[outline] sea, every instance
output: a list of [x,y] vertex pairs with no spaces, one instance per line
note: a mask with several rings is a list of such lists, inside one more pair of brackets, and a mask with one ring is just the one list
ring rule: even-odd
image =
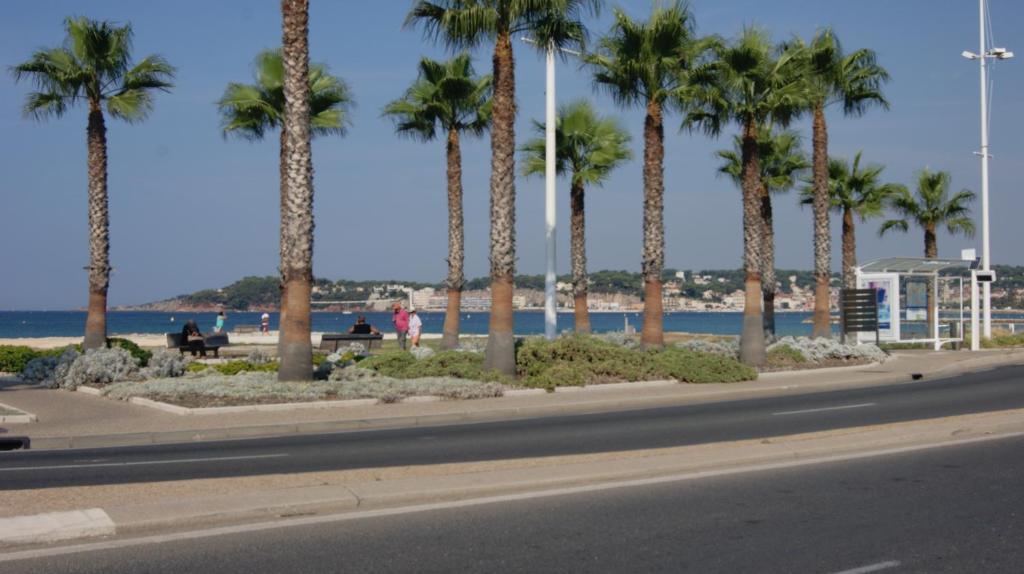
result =
[[[0,338],[75,337],[84,333],[86,311],[0,311]],[[128,311],[110,311],[107,315],[107,334],[160,333],[179,331],[186,320],[195,319],[203,332],[212,330],[217,313]],[[725,335],[739,335],[742,325],[742,314],[738,312],[671,312],[664,315],[664,331]],[[640,330],[642,326],[642,312],[599,312],[590,314],[592,331],[599,332],[621,331],[627,326]],[[812,315],[808,312],[785,312],[776,314],[777,334],[782,335],[809,335],[812,327],[807,321]],[[312,331],[337,332],[347,330],[358,314],[315,312],[312,316]],[[515,311],[514,319],[515,333],[521,335],[544,334],[544,312],[538,311]],[[489,312],[463,312],[461,318],[460,331],[464,334],[487,334]],[[239,325],[259,325],[261,312],[228,312],[226,328],[229,332]],[[444,312],[419,312],[426,333],[442,333]],[[385,332],[392,330],[390,312],[362,312],[370,324]],[[558,313],[557,324],[559,332],[572,330],[574,321],[572,312]],[[270,313],[271,330],[278,328],[278,313]]]

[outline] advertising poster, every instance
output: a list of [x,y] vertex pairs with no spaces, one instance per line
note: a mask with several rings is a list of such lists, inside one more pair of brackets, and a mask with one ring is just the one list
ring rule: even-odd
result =
[[[874,274],[863,274],[859,276],[858,284],[859,288],[870,288],[876,290],[878,309],[879,339],[883,341],[898,341],[900,336],[899,321],[899,275],[894,273],[876,273]],[[861,333],[858,338],[865,341],[874,339],[873,335]]]
[[907,304],[906,317],[907,321],[927,321],[927,287],[925,283],[921,282],[911,282],[906,284],[906,298]]

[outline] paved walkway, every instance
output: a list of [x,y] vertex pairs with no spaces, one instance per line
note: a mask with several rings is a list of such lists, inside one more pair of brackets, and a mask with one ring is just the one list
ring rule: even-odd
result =
[[904,382],[911,383],[911,373],[922,373],[926,380],[972,370],[982,370],[1008,364],[1024,364],[1024,348],[975,352],[900,351],[886,364],[847,368],[763,374],[757,381],[729,384],[621,385],[591,387],[547,394],[461,401],[414,402],[272,412],[248,412],[212,415],[174,415],[147,407],[79,393],[33,387],[9,379],[0,383],[0,402],[37,416],[37,422],[0,424],[10,435],[30,435],[34,449],[141,444],[280,435],[302,432],[325,432],[369,428],[383,428],[518,418],[547,415],[605,411],[661,405],[722,401],[790,393],[801,393]]

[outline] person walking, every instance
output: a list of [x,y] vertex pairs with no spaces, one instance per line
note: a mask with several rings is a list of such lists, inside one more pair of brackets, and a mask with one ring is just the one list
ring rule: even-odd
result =
[[413,347],[418,349],[422,328],[422,321],[418,315],[415,307],[410,307],[409,312],[409,335]]
[[398,344],[401,350],[406,350],[406,342],[409,329],[409,314],[402,306],[400,302],[395,302],[392,307],[393,311],[393,315],[392,320],[396,331]]
[[268,336],[270,331],[269,327],[270,321],[270,317],[268,313],[264,312],[261,316],[261,333]]
[[214,328],[214,333],[223,333],[226,320],[226,314],[222,309],[218,314],[216,318],[216,322]]

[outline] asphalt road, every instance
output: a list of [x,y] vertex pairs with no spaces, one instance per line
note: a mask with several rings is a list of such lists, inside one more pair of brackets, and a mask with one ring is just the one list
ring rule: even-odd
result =
[[256,572],[535,572],[863,573],[1020,573],[1024,562],[1024,439],[1016,438],[835,463],[559,496],[247,532],[1,563],[5,574],[31,573],[208,572],[249,574]]
[[40,451],[16,451],[0,453],[0,490],[79,485],[131,483],[173,480],[492,460],[657,448],[746,439],[974,413],[1024,407],[1024,365],[940,380],[924,380],[908,384],[790,396],[604,413],[434,427],[365,431],[216,442],[206,442],[117,448]]

